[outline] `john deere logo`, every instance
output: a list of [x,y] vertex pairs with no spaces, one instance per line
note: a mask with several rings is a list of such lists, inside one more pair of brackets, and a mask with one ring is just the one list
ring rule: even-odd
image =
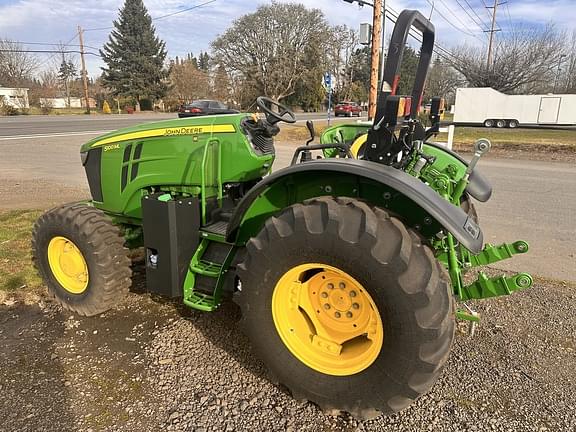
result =
[[168,128],[165,131],[164,136],[183,135],[188,135],[199,134],[213,131],[211,126],[197,126],[195,127]]

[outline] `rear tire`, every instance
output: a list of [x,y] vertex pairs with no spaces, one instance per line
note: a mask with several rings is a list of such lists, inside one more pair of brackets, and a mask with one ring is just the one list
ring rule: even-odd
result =
[[516,128],[520,125],[519,124],[518,120],[513,119],[508,121],[508,127],[514,129],[512,128]]
[[[243,289],[234,297],[242,311],[242,323],[256,353],[266,364],[274,381],[285,385],[296,399],[312,401],[328,412],[346,411],[360,419],[373,418],[381,413],[389,414],[402,410],[430,388],[439,376],[448,357],[454,335],[454,321],[453,300],[446,272],[434,257],[430,249],[420,242],[419,236],[385,211],[352,199],[322,197],[288,207],[277,216],[269,219],[258,235],[247,243],[245,261],[237,267]],[[273,312],[276,306],[274,296],[284,275],[307,263],[316,263],[341,270],[359,282],[373,300],[380,318],[383,331],[382,345],[371,364],[352,374],[331,374],[320,372],[299,359],[290,347],[284,343]],[[319,273],[310,272],[310,280]]]
[[505,120],[501,119],[500,119],[496,121],[496,127],[499,128],[505,128],[507,123],[506,122]]
[[[84,316],[93,316],[108,310],[120,302],[128,292],[131,284],[131,261],[128,255],[128,249],[124,247],[124,240],[117,226],[100,210],[82,203],[73,203],[52,209],[41,216],[34,225],[32,244],[34,264],[47,286],[49,294],[64,308]],[[87,282],[82,286],[74,285],[75,276]],[[66,258],[65,249],[76,251],[73,258]],[[59,256],[53,245],[60,241],[62,251]],[[86,272],[73,271],[75,267],[81,269],[83,265]]]
[[490,128],[494,127],[495,123],[495,121],[491,119],[486,119],[483,124],[486,128]]

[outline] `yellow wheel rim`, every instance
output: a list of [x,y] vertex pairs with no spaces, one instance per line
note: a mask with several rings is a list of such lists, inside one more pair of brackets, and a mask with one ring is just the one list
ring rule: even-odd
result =
[[383,342],[383,325],[376,305],[367,291],[357,281],[344,271],[324,264],[304,264],[295,267],[285,273],[277,283],[272,296],[272,313],[275,326],[283,342],[293,355],[309,367],[319,372],[330,375],[341,376],[353,375],[369,367],[377,358],[381,350]]
[[48,246],[48,260],[50,268],[54,276],[61,286],[67,291],[73,294],[81,294],[87,289],[88,283],[88,268],[83,255],[75,244],[65,237],[58,236],[51,239]]
[[360,136],[355,140],[350,148],[350,150],[354,158],[358,158],[358,154],[360,150],[367,140],[367,134],[364,134]]

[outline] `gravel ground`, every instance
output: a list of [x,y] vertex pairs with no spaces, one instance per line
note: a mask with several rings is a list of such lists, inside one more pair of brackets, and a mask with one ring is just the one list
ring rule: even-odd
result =
[[251,354],[249,343],[237,326],[239,311],[232,303],[211,314],[193,311],[141,292],[143,274],[136,273],[136,288],[119,307],[99,317],[82,318],[63,311],[42,297],[6,300],[0,311],[0,431],[155,431],[243,431],[254,430],[277,431],[488,431],[576,431],[576,351],[575,325],[576,287],[564,283],[540,280],[529,290],[510,296],[476,303],[484,319],[474,338],[459,332],[447,368],[433,390],[401,414],[360,423],[346,415],[335,417],[323,414],[313,404],[296,402],[283,389],[268,382],[262,363]]

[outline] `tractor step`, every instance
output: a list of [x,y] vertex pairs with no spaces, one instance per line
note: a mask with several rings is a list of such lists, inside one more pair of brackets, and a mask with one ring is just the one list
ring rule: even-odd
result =
[[204,311],[213,311],[219,306],[221,299],[221,292],[227,270],[234,256],[236,248],[233,245],[225,243],[218,238],[205,238],[206,231],[201,233],[202,238],[203,237],[190,263],[184,286],[184,303],[190,307]]
[[202,231],[208,232],[209,233],[216,234],[221,236],[225,236],[226,234],[227,229],[228,225],[228,221],[220,221],[213,223],[213,224],[202,227]]

